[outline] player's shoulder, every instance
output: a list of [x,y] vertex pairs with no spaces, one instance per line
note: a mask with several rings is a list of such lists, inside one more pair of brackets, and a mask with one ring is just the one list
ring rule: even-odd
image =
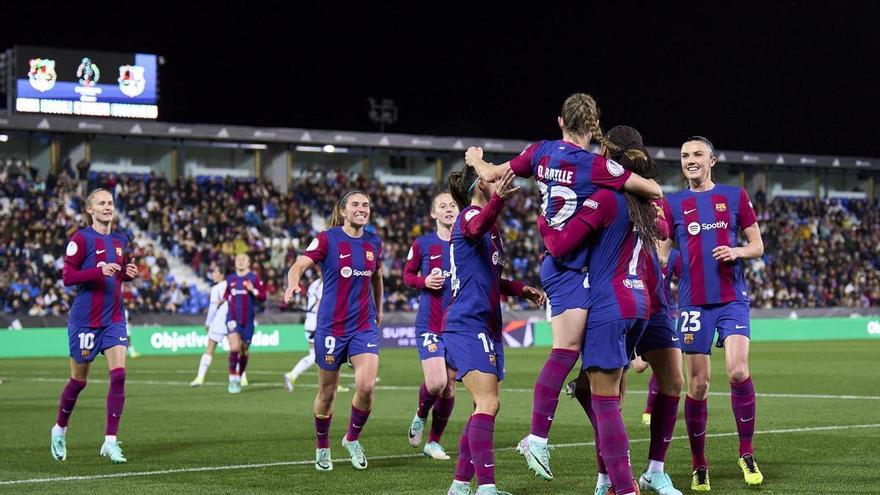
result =
[[376,232],[364,230],[363,239],[368,242],[378,245],[382,243],[382,240],[378,233]]

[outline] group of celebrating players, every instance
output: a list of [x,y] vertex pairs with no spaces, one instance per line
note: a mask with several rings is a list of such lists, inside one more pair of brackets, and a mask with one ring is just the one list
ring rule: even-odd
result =
[[[602,133],[595,99],[581,92],[566,98],[558,119],[562,139],[536,142],[514,159],[497,166],[484,161],[481,148],[467,149],[464,167],[449,174],[449,189],[434,196],[430,211],[437,230],[414,240],[407,259],[403,281],[421,291],[416,327],[424,379],[407,438],[413,447],[421,446],[430,411],[434,411],[424,453],[434,459],[450,459],[439,442],[455,405],[455,382],[462,382],[473,398],[474,409],[463,429],[449,495],[505,494],[495,487],[493,431],[505,369],[500,296],[524,297],[539,307],[549,303],[553,347],[535,382],[530,432],[516,447],[536,476],[552,481],[548,439],[559,397],[569,373],[580,358],[582,373],[567,388],[579,401],[594,428],[598,476],[595,493],[627,495],[644,490],[663,495],[680,494],[663,468],[677,418],[684,363],[688,380],[684,414],[692,455],[692,491],[710,491],[709,466],[705,451],[711,344],[724,348],[733,412],[739,437],[738,465],[748,486],[764,481],[751,450],[755,423],[755,391],[748,369],[750,324],[748,296],[741,260],[759,257],[764,251],[757,219],[745,189],[713,182],[714,150],[710,140],[697,136],[686,139],[681,148],[681,169],[688,187],[664,198],[656,179],[660,173],[636,129],[622,125]],[[369,466],[359,438],[372,409],[379,362],[379,326],[383,317],[382,239],[365,227],[370,221],[370,196],[362,190],[350,190],[336,202],[329,228],[316,236],[288,272],[284,302],[292,302],[306,271],[320,269],[321,279],[309,287],[307,328],[312,349],[284,379],[289,391],[307,366],[318,364],[318,392],[314,402],[317,471],[332,471],[329,434],[342,363],[350,362],[355,379],[348,430],[341,442],[356,470]],[[121,283],[137,276],[124,237],[112,232],[113,198],[107,190],[91,192],[85,207],[90,226],[75,233],[65,255],[64,284],[79,287],[69,322],[71,377],[64,389],[50,440],[53,457],[66,459],[65,429],[79,393],[85,387],[90,363],[99,352],[106,354],[110,370],[106,438],[100,452],[115,463],[126,462],[115,436],[124,401],[126,333],[121,307]],[[212,310],[224,306],[227,315],[209,314],[211,343],[201,361],[194,386],[202,384],[216,344],[229,334],[229,393],[239,393],[247,364],[255,301],[267,297],[245,254],[236,258],[236,273],[212,291]],[[538,226],[545,247],[541,270],[542,290],[501,277],[506,257],[497,221],[507,199],[515,192],[514,177],[533,178],[543,198]],[[624,374],[636,354],[652,368],[649,462],[637,481],[633,476],[627,433],[620,411]],[[679,266],[678,308],[669,291],[669,272]],[[589,151],[591,140],[602,145],[599,154]],[[740,247],[736,237],[741,229],[747,243]]]

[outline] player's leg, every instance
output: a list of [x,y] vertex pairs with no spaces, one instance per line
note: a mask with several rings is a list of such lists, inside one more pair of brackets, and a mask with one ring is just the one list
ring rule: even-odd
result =
[[435,459],[446,460],[450,458],[439,443],[454,409],[455,399],[455,378],[457,371],[446,368],[444,359],[444,372],[446,379],[446,385],[443,389],[439,398],[434,404],[429,438],[423,450],[426,455]]
[[583,369],[577,379],[570,384],[573,391],[573,395],[581,405],[589,420],[594,430],[594,443],[597,467],[597,481],[594,495],[605,495],[611,490],[612,486],[603,458],[602,460],[598,431],[594,414],[591,403],[592,399],[589,380],[587,372]]
[[229,346],[230,347],[228,368],[229,370],[229,379],[228,392],[232,394],[236,394],[240,393],[241,387],[240,382],[239,367],[240,353],[242,340],[241,335],[235,330],[229,332],[228,336]]
[[[127,348],[123,345],[115,345],[104,350],[108,365],[110,382],[106,402],[106,418],[105,439],[100,451],[100,455],[109,457],[112,463],[117,464],[127,462],[117,440],[117,435],[125,400],[125,382],[126,374],[125,365]],[[105,338],[110,338],[111,326],[105,331]]]
[[212,362],[217,343],[213,340],[211,335],[209,334],[205,351],[201,357],[196,377],[190,384],[191,387],[197,387],[203,385],[206,374]]
[[495,418],[500,407],[498,375],[477,370],[470,370],[462,379],[465,386],[471,394],[475,404],[474,413],[470,419],[468,431],[468,443],[477,479],[478,489],[476,493],[480,495],[492,493],[496,493],[495,483],[494,432]]
[[51,430],[50,438],[51,454],[57,460],[62,461],[66,460],[66,435],[67,427],[79,394],[86,387],[88,374],[92,362],[78,362],[71,356],[70,361],[70,378],[62,391],[55,424]]
[[643,424],[650,425],[651,421],[651,416],[658,393],[660,389],[658,380],[656,374],[652,373],[648,385],[646,404],[643,412],[642,419]]
[[475,471],[469,444],[469,433],[470,419],[469,417],[461,433],[455,472],[453,481],[446,495],[471,495],[470,482],[474,475]]
[[[342,441],[342,446],[348,450],[351,456],[351,462],[354,468],[359,470],[367,468],[368,462],[363,449],[359,441],[359,437],[369,418],[372,407],[379,360],[378,355],[371,352],[366,352],[351,356],[351,362],[354,369],[355,379],[355,390],[351,405],[350,420],[348,430]],[[355,348],[352,344],[350,348]]]
[[743,335],[729,335],[724,340],[726,367],[731,389],[731,402],[739,438],[739,458],[738,463],[747,484],[752,485],[760,485],[763,481],[763,476],[754,458],[752,444],[755,429],[756,415],[756,398],[755,389],[748,369],[749,338]]
[[649,462],[646,470],[639,478],[640,487],[662,495],[680,495],[680,491],[674,488],[671,479],[664,471],[666,455],[674,432],[683,381],[681,369],[682,363],[681,349],[675,347],[648,350],[644,353],[644,357],[650,364],[653,371],[652,380],[656,381],[657,393],[654,401],[650,426],[651,437],[648,456]]
[[[421,445],[428,414],[440,397],[446,387],[447,381],[447,372],[444,354],[424,356],[420,348],[420,355],[424,378],[424,382],[419,389],[418,407],[408,431],[408,442],[413,448]],[[428,344],[432,346],[436,354],[437,343],[432,341]]]
[[313,408],[315,418],[316,444],[316,455],[315,468],[320,471],[328,471],[333,469],[330,452],[329,436],[332,419],[333,409],[339,378],[338,363],[335,361],[331,363],[322,363],[318,370],[318,389]]
[[711,368],[710,358],[709,354],[684,354],[688,383],[688,389],[684,409],[685,420],[692,456],[692,467],[693,471],[692,490],[699,491],[709,491],[710,487],[708,475],[708,461],[705,453],[708,413],[708,392]]
[[621,495],[635,493],[636,489],[633,479],[628,455],[629,445],[625,426],[620,411],[620,386],[623,373],[623,368],[616,369],[593,369],[588,371],[591,393],[591,405],[595,419],[596,429],[598,435],[601,455],[607,469],[610,481],[614,488],[615,492]]
[[241,380],[241,386],[244,387],[248,385],[246,371],[249,359],[249,347],[253,333],[253,330],[248,334],[242,334],[242,341],[239,356],[239,362],[238,369]]

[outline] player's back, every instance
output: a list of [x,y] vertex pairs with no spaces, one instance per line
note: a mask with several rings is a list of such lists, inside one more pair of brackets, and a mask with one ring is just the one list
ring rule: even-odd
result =
[[443,240],[435,232],[418,237],[414,243],[418,250],[419,260],[419,271],[425,276],[432,274],[438,274],[445,277],[441,291],[430,290],[423,290],[420,295],[418,312],[416,318],[416,327],[419,331],[426,330],[436,333],[442,332],[442,325],[443,313],[450,303],[452,295],[450,249],[450,241]]
[[[511,160],[511,169],[519,176],[526,177],[533,176],[542,197],[542,213],[551,227],[560,228],[581,208],[585,200],[594,193],[600,185],[616,189],[621,188],[630,174],[619,164],[565,140],[539,141],[529,147],[518,157]],[[568,268],[579,270],[587,263],[588,251],[585,246],[557,260]]]
[[599,208],[607,208],[614,217],[594,240],[590,250],[589,267],[589,283],[591,291],[591,305],[589,320],[591,324],[604,322],[617,319],[649,319],[651,307],[645,280],[645,268],[644,259],[640,254],[644,247],[629,217],[629,210],[624,195],[615,191],[601,189],[593,198]]

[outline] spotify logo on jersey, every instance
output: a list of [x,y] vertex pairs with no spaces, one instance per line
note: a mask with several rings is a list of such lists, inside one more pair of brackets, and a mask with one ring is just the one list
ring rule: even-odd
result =
[[342,267],[340,271],[340,275],[344,278],[350,278],[352,274],[352,270],[353,271],[351,267],[345,266],[347,267]]
[[692,222],[687,225],[687,229],[688,233],[692,235],[696,235],[700,233],[701,228],[699,223],[697,222]]

